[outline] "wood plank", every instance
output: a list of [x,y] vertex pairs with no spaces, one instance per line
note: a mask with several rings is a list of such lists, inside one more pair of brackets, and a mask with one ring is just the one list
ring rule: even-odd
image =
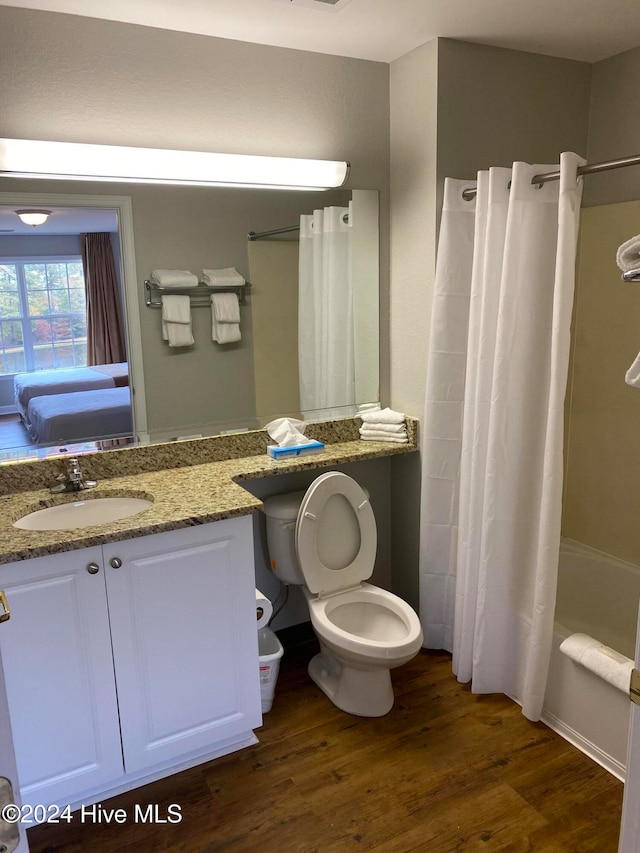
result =
[[178,826],[122,825],[39,827],[29,831],[32,853],[154,853],[165,850],[192,853],[259,851],[263,853],[341,853],[353,850],[389,853],[474,851],[616,853],[623,784],[542,724],[526,721],[518,706],[503,696],[475,696],[452,676],[450,655],[425,651],[393,674],[396,704],[386,717],[374,719],[356,718],[338,711],[308,678],[305,665],[317,649],[314,642],[286,646],[272,711],[266,714],[257,745],[129,793],[102,804],[132,810],[134,804],[158,803],[161,810],[171,803],[182,804],[184,821]]

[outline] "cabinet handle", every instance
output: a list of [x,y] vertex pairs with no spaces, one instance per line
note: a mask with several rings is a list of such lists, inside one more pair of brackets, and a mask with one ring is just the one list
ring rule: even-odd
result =
[[0,606],[3,610],[0,610],[0,623],[8,621],[10,618],[10,611],[6,597],[6,596],[3,590],[0,590]]
[[119,557],[115,557],[110,560],[110,564],[112,568],[117,569],[119,569],[122,565],[122,561]]
[[94,575],[98,573],[100,569],[100,565],[94,562],[90,562],[87,566],[86,568],[88,573]]

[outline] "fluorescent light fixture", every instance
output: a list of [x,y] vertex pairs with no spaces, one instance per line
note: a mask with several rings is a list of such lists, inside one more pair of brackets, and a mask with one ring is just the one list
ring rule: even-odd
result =
[[0,173],[21,178],[62,179],[198,185],[213,185],[315,190],[339,187],[345,183],[349,172],[349,162],[200,152],[30,140],[0,139]]
[[46,222],[51,212],[50,210],[40,209],[21,209],[15,211],[16,214],[24,224],[35,226],[41,225]]

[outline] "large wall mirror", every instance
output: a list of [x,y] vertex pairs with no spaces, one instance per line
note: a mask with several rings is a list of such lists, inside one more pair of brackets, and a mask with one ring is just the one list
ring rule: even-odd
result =
[[[114,369],[103,371],[107,383],[133,396],[133,441],[158,442],[262,427],[272,418],[287,414],[317,419],[352,415],[360,404],[379,399],[379,245],[378,192],[340,189],[322,192],[67,181],[40,181],[3,177],[0,181],[0,455],[2,461],[54,452],[76,441],[77,435],[60,426],[33,439],[16,417],[14,374],[64,370],[83,363],[80,234],[97,232],[109,234],[126,322],[126,379],[114,378]],[[214,341],[213,319],[208,294],[191,301],[192,346],[172,347],[163,339],[162,310],[148,306],[144,283],[154,269],[190,270],[200,279],[202,270],[234,268],[251,284],[245,304],[240,305],[240,339],[223,345]],[[101,448],[128,440],[125,431],[101,414],[99,394],[87,398],[81,387],[72,404],[93,410],[91,434],[81,437],[102,440]],[[23,226],[14,211],[26,208],[44,208],[53,212],[42,226]],[[299,231],[300,220],[322,209],[329,239],[319,243],[317,218]],[[282,229],[281,233],[249,241],[246,235]],[[332,231],[348,229],[348,239],[332,243]],[[49,397],[55,414],[65,403],[39,391],[38,396]],[[339,276],[327,290],[321,283],[322,276]],[[349,327],[352,337],[345,343],[343,330]],[[301,251],[309,259],[302,268]],[[14,425],[12,437],[5,425]]]

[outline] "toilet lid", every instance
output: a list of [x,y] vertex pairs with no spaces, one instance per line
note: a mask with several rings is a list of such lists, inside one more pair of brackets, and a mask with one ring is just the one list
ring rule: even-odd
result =
[[307,588],[313,593],[320,595],[355,587],[371,576],[374,567],[377,545],[377,534],[374,514],[366,494],[356,481],[344,474],[337,472],[329,472],[318,477],[307,490],[300,506],[296,522],[295,543],[298,560]]

